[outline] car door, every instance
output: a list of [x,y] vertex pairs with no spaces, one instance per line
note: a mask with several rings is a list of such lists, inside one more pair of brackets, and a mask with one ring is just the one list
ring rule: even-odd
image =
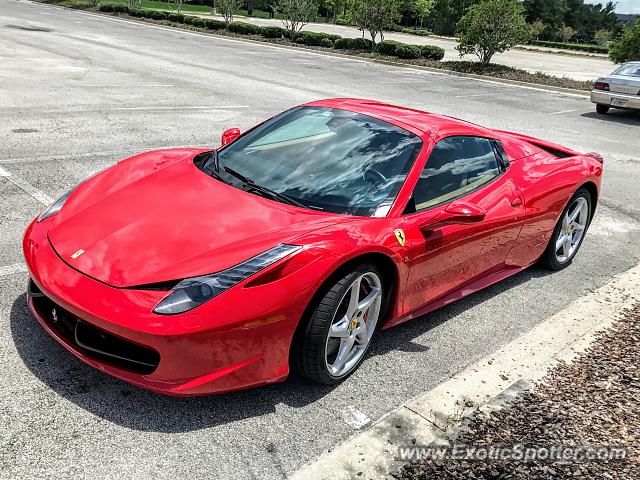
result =
[[473,136],[451,136],[440,140],[433,149],[415,187],[404,218],[409,273],[404,308],[406,313],[418,309],[472,280],[502,268],[505,258],[516,240],[523,225],[522,197],[509,172],[507,157],[498,140]]

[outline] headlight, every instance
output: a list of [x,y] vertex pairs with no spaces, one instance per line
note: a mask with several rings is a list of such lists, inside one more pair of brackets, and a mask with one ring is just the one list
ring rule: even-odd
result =
[[37,221],[40,222],[47,218],[48,218],[59,212],[68,198],[73,192],[77,187],[76,186],[57,200],[52,204],[44,211],[40,215]]
[[157,314],[169,315],[182,313],[190,310],[204,303],[267,267],[302,248],[300,246],[294,245],[281,244],[250,259],[226,270],[213,274],[186,279],[179,282],[172,290],[170,294],[166,297],[154,308],[153,312]]

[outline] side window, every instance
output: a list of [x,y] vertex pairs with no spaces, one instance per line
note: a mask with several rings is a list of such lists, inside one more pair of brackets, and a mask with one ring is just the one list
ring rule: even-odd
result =
[[468,136],[456,136],[442,139],[438,142],[427,161],[413,193],[413,203],[411,210],[415,204],[415,211],[423,210],[452,200],[474,190],[491,181],[500,174],[499,164],[491,140],[484,138]]

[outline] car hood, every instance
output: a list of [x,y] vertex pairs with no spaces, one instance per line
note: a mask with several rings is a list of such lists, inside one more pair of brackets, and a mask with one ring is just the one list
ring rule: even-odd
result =
[[128,287],[191,277],[221,271],[282,243],[293,243],[297,237],[331,224],[346,221],[345,217],[299,208],[269,200],[240,190],[209,177],[193,165],[192,159],[200,150],[175,149],[144,154],[125,160],[89,180],[76,189],[53,220],[48,238],[60,258],[75,269],[106,284],[118,287]]

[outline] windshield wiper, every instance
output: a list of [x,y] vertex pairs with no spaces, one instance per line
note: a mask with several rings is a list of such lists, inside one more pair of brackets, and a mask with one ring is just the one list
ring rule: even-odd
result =
[[257,184],[252,180],[229,167],[223,167],[224,171],[238,179],[242,182],[247,191],[254,191],[270,197],[271,199],[278,200],[284,203],[304,208],[308,208],[306,205],[285,194],[277,192],[266,187]]
[[[217,150],[213,150],[208,156],[204,162],[202,169],[205,173],[212,177],[225,183],[221,176],[219,175],[219,171],[218,154]],[[215,169],[211,168],[209,164],[213,159],[213,166]]]

